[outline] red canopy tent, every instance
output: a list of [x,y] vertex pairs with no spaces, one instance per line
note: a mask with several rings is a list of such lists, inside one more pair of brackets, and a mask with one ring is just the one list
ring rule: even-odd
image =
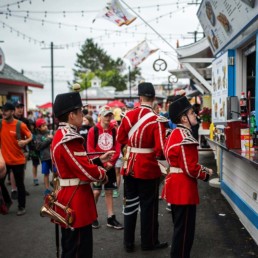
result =
[[40,109],[51,109],[52,107],[52,103],[51,102],[47,102],[47,103],[40,105],[36,106]]
[[124,107],[125,107],[125,104],[122,102],[118,100],[114,100],[114,101],[107,103],[107,106],[112,107],[121,107],[119,108]]

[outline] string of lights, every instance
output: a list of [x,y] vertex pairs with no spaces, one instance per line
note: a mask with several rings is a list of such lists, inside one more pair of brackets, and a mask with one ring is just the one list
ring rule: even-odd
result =
[[[27,19],[39,22],[40,22],[43,27],[45,23],[54,25],[58,25],[58,28],[67,27],[74,28],[75,30],[82,29],[86,29],[90,31],[90,33],[97,31],[101,31],[102,33],[104,30],[104,35],[103,35],[96,37],[92,38],[95,39],[99,39],[101,42],[104,37],[110,38],[110,34],[118,36],[122,36],[123,33],[128,34],[126,33],[131,33],[132,37],[135,37],[135,35],[143,35],[147,40],[147,37],[152,37],[157,35],[155,33],[151,33],[141,32],[137,31],[138,27],[145,25],[144,24],[144,23],[129,27],[124,30],[109,30],[105,29],[105,30],[91,27],[76,25],[78,24],[70,24],[40,19],[24,16],[15,15],[11,15],[14,17],[22,18],[26,23]],[[31,39],[33,38],[17,30],[10,26],[7,26],[10,28],[10,32],[15,31],[19,37],[21,34],[23,38],[29,40],[29,42],[34,41],[35,45],[37,43],[42,44],[42,40]],[[159,19],[161,19],[168,16],[172,19],[172,14],[178,12],[182,11],[183,12],[185,11],[185,7],[181,8],[183,9],[178,9],[173,12],[166,13],[148,21],[150,23],[154,21],[159,22]],[[163,34],[165,39],[171,40],[176,38],[179,39],[186,39],[190,37],[186,37],[181,34],[175,34],[169,33],[171,34]],[[58,46],[67,48],[72,47],[79,46],[85,42],[80,41],[80,42],[65,43]],[[109,42],[106,44],[112,44],[114,47],[116,44],[116,42]],[[159,39],[150,39],[150,43],[152,40],[155,41]],[[128,41],[127,41],[123,43],[127,46]],[[2,22],[4,28],[5,24],[6,26],[6,23]],[[131,30],[135,30],[134,32],[130,32]],[[8,19],[8,15],[6,18]]]
[[[2,8],[6,7],[8,12],[11,13],[26,13],[27,15],[32,14],[42,14],[46,17],[47,15],[56,14],[54,15],[59,14],[63,15],[64,13],[67,14],[81,14],[83,18],[83,16],[88,13],[96,13],[100,11],[98,10],[81,10],[73,11],[69,10],[57,11],[52,11],[46,10],[42,11],[36,10],[37,11],[19,10],[11,10],[9,7],[12,5],[17,5],[18,8],[20,8],[20,4],[27,1],[30,1],[30,5],[32,1],[28,0],[22,0],[24,1],[19,1],[15,3],[11,4],[3,5],[5,6],[0,6],[0,8]],[[178,9],[180,5],[184,5],[189,3],[189,1],[178,2],[180,1],[178,0],[176,2],[172,3],[167,3],[143,6],[136,6],[131,8],[138,10],[138,12],[141,12],[142,9],[147,9],[154,8],[158,11],[164,7],[170,6],[174,6],[176,5]]]
[[[23,2],[28,2],[29,1],[30,4],[32,4],[32,1],[31,0],[20,0],[22,1],[18,1],[13,3],[6,4],[2,6],[0,6],[0,8],[2,8],[6,7],[8,10],[10,6],[14,6],[15,5],[19,8],[20,8],[20,4],[25,3]],[[45,1],[43,0],[42,0],[43,2]]]
[[[42,47],[47,47],[46,43],[42,40],[39,40],[25,34],[19,31],[13,27],[8,25],[7,23],[0,21],[0,24],[2,24],[2,28],[5,29],[9,29],[11,33],[16,33],[17,37],[21,37],[25,40],[27,40],[32,43],[40,45]],[[123,44],[126,46],[130,44],[131,43],[139,44],[142,40],[138,40],[138,41],[133,40],[131,41],[127,41],[111,42],[109,41],[105,42],[101,41],[101,44],[104,45],[112,45],[114,48],[118,43],[119,45]],[[85,41],[80,41],[78,42],[73,42],[64,44],[56,45],[58,47],[63,47],[69,49],[67,48],[79,47],[85,43]],[[191,37],[183,37],[183,36],[179,34],[174,34],[176,35],[170,35],[170,37],[165,39],[168,39],[166,40],[177,39],[181,37],[183,38],[181,39],[191,39]],[[102,40],[101,36],[97,36],[99,37],[94,37],[91,39],[96,40]],[[149,42],[151,43],[154,41],[159,41],[159,39],[157,38],[155,39],[150,39]]]
[[[133,25],[123,30],[111,30],[94,28],[92,27],[75,24],[71,24],[62,22],[53,21],[45,19],[35,18],[29,16],[17,15],[12,14],[11,16],[9,12],[3,12],[4,15],[6,15],[6,20],[10,17],[14,17],[22,19],[26,22],[29,20],[31,21],[40,22],[43,27],[46,24],[56,25],[59,28],[67,27],[72,28],[76,30],[81,29],[85,30],[89,30],[91,32],[96,31],[105,32],[105,34],[110,33],[116,33],[116,35],[118,35],[124,32],[124,33],[128,33],[128,30],[134,30],[134,36],[135,34],[142,35],[157,35],[154,33],[148,33],[137,31],[139,27],[146,25],[143,23],[141,23],[137,25]],[[159,24],[160,19],[162,19],[168,16],[171,20],[173,14],[177,13],[178,12],[183,12],[185,11],[185,7],[180,8],[182,9],[178,9],[174,11],[172,11],[149,20],[147,22],[151,23],[154,21]],[[169,36],[169,34],[162,34],[165,36]]]

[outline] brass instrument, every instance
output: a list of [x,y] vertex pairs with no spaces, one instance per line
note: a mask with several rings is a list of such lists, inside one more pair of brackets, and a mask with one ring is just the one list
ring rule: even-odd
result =
[[[52,219],[57,222],[62,223],[67,227],[73,229],[72,226],[73,223],[75,219],[75,214],[73,210],[67,206],[65,206],[56,201],[55,195],[53,192],[45,197],[45,202],[43,206],[41,207],[40,212],[40,216],[43,217],[48,217]],[[58,207],[64,211],[65,215],[65,217],[63,217],[54,210],[55,205],[57,207]]]

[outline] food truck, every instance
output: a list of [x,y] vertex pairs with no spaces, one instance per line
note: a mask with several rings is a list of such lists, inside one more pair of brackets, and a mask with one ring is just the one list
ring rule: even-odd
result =
[[258,35],[258,1],[253,0],[229,0],[225,1],[209,0],[203,0],[200,5],[197,15],[214,56],[212,64],[212,79],[211,84],[212,106],[212,125],[211,139],[208,140],[211,147],[216,151],[218,162],[217,161],[219,171],[221,192],[233,208],[242,223],[258,245],[258,134],[257,130],[258,114],[258,79],[257,75],[258,71],[258,53],[257,49]]

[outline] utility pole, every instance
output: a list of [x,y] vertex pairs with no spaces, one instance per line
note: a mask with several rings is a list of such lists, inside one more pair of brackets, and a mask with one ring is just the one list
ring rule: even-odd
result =
[[[50,49],[51,64],[50,69],[51,67],[51,94],[52,110],[52,128],[53,132],[55,128],[54,119],[54,114],[53,109],[54,99],[54,54],[53,50],[56,49],[62,49],[64,48],[56,47],[55,47],[53,42],[50,43]],[[55,67],[62,68],[65,66],[55,66]],[[49,68],[49,66],[41,66],[44,68]],[[49,48],[42,48],[45,49],[49,49]]]
[[131,103],[131,70],[130,66],[128,67],[129,69],[128,79],[129,83],[129,99]]

